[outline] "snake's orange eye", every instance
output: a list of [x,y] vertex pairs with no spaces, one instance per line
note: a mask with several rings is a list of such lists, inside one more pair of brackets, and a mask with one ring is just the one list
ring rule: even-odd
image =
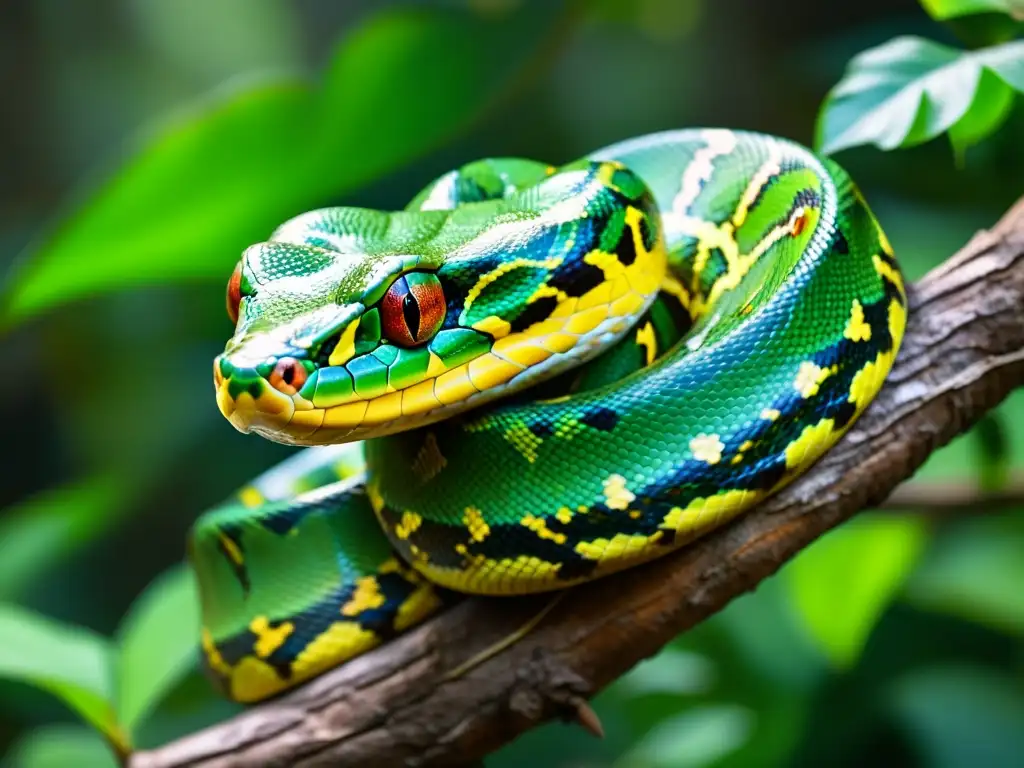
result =
[[242,265],[240,261],[236,266],[228,282],[226,296],[226,303],[228,315],[233,324],[237,324],[241,299],[241,275]]
[[382,330],[385,338],[397,345],[405,347],[419,346],[429,341],[438,332],[446,313],[446,304],[442,287],[435,274],[423,272],[411,272],[397,279],[388,290],[381,303]]
[[287,395],[295,394],[305,383],[307,379],[307,372],[301,362],[291,357],[282,357],[277,363],[267,380],[271,386]]

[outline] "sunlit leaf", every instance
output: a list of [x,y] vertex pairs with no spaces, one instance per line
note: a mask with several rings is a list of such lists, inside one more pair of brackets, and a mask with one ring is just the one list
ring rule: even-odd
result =
[[[89,295],[140,285],[193,280],[224,280],[245,246],[265,238],[283,219],[327,203],[434,147],[465,127],[501,94],[520,65],[542,37],[548,15],[487,16],[406,8],[378,13],[345,37],[319,87],[295,81],[266,82],[212,97],[158,129],[96,194],[20,264],[4,293],[0,325],[8,325],[62,303]],[[509,38],[524,42],[509,48]],[[522,33],[508,30],[514,21]]]
[[932,17],[938,20],[944,20],[968,15],[991,12],[1004,13],[1020,18],[1024,18],[1024,2],[1020,0],[920,0],[921,4]]
[[724,756],[740,748],[751,735],[755,722],[755,713],[736,704],[696,707],[659,722],[616,764],[616,768],[696,768],[713,764]]
[[127,739],[116,721],[113,704],[113,677],[111,647],[107,639],[83,629],[59,623],[17,606],[0,604],[0,677],[30,684],[56,695],[121,749],[126,749]]
[[1024,533],[1019,525],[1013,527],[1009,518],[988,517],[960,522],[954,532],[937,542],[907,584],[906,591],[908,600],[921,608],[950,614],[989,626],[999,631],[1024,635]]
[[0,558],[0,600],[13,598],[36,576],[79,545],[102,533],[125,507],[126,487],[113,476],[101,475],[42,493],[15,507],[4,510],[0,520],[0,540],[4,554]]
[[110,748],[96,732],[80,726],[62,724],[38,728],[30,732],[12,748],[8,758],[1,764],[6,768],[104,768],[115,768],[118,764]]
[[958,152],[993,132],[1007,116],[1015,92],[1024,92],[1024,40],[973,51],[962,51],[921,38],[904,36],[862,53],[851,61],[843,78],[829,94],[819,115],[815,143],[823,153],[830,154],[849,147],[872,144],[886,150],[917,145],[948,131]]
[[200,625],[193,573],[182,565],[166,572],[156,579],[134,603],[119,630],[118,685],[117,708],[120,722],[131,731],[194,665],[196,660]]
[[920,753],[923,763],[931,768],[975,768],[979,766],[1018,766],[1024,754],[1024,704],[1019,685],[1005,675],[995,671],[979,668],[945,666],[915,672],[897,681],[890,694],[891,707]]
[[920,518],[913,516],[876,515],[861,517],[826,535],[796,557],[784,572],[791,591],[794,604],[806,628],[834,665],[841,668],[851,666],[859,656],[875,623],[902,585],[921,553],[926,536],[926,529]]

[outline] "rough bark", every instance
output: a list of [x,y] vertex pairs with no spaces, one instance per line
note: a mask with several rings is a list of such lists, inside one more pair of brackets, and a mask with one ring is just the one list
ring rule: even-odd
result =
[[568,716],[592,727],[586,700],[672,639],[758,584],[816,538],[864,509],[880,505],[932,452],[968,428],[1024,380],[1024,198],[993,229],[980,232],[959,252],[912,287],[908,330],[893,371],[878,398],[848,435],[801,479],[748,514],[678,552],[653,563],[574,589],[523,638],[452,680],[451,671],[534,618],[552,598],[470,599],[403,637],[279,699],[157,749],[133,755],[130,768],[293,766],[429,766],[469,764],[543,721]]

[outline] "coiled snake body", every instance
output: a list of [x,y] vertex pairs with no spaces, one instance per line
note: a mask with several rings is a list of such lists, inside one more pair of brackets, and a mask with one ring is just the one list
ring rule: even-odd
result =
[[300,215],[245,252],[228,286],[228,305],[237,330],[214,366],[217,403],[232,425],[279,442],[323,447],[299,453],[196,522],[189,548],[201,591],[205,665],[229,697],[248,703],[271,696],[381,643],[427,617],[456,593],[509,594],[561,589],[663,555],[733,517],[799,475],[839,438],[876,395],[897,353],[907,314],[902,278],[888,242],[858,191],[839,167],[784,139],[728,130],[679,130],[627,140],[560,168],[516,158],[479,161],[440,177],[399,213],[334,207]]

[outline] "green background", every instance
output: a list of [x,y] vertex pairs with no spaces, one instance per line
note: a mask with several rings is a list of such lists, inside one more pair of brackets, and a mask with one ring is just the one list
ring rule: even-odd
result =
[[[629,2],[230,0],[7,0],[0,11],[0,277],[0,420],[4,449],[0,479],[0,766],[113,765],[105,744],[53,692],[108,731],[116,720],[139,747],[154,746],[236,711],[215,697],[194,666],[195,605],[179,569],[185,533],[195,516],[291,450],[236,433],[215,409],[209,365],[231,331],[224,309],[224,284],[241,249],[301,210],[337,203],[396,209],[442,171],[479,157],[520,155],[558,164],[625,137],[674,127],[721,126],[773,132],[811,145],[820,107],[853,55],[910,33],[955,46],[1002,42],[1020,28],[998,12],[940,25],[912,0],[640,0]],[[608,735],[603,742],[562,723],[537,729],[486,760],[489,768],[528,764],[561,768],[898,764],[942,768],[1024,765],[1024,509],[869,512],[813,545],[777,575],[625,676],[593,702]],[[996,218],[1024,191],[1024,109],[985,79],[973,104],[976,126],[1002,126],[993,136],[964,150],[917,127],[916,147],[895,152],[860,146],[835,155],[860,183],[911,278],[923,275]],[[1020,477],[1024,464],[1024,398],[1018,393],[970,434],[934,455],[915,480],[992,489]],[[1005,1],[972,3],[997,12]]]

